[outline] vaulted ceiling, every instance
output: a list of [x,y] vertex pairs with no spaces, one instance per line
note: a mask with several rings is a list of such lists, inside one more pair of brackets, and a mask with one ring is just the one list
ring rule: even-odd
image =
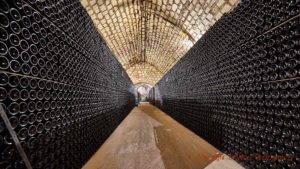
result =
[[106,41],[108,45],[129,75],[134,84],[139,83],[147,83],[154,86],[162,77],[201,37],[223,14],[231,10],[237,4],[239,0],[81,0],[82,5],[84,6],[93,20],[99,32]]

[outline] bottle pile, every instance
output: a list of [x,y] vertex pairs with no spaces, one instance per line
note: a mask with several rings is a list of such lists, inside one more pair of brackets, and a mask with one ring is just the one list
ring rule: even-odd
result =
[[[222,151],[230,155],[249,157],[249,160],[237,159],[242,165],[249,169],[280,168],[296,169],[300,167],[300,64],[300,1],[261,0],[257,1],[244,0],[231,12],[225,15],[213,26],[207,32],[185,56],[160,80],[151,93],[156,93],[159,89],[160,96],[151,94],[152,102],[177,120]],[[276,160],[276,156],[292,157],[285,160]],[[261,156],[267,157],[262,160]]]
[[[104,41],[99,35],[89,16],[81,5],[79,1],[65,0],[38,1],[33,0],[0,0],[0,101],[19,140],[33,168],[54,169],[76,169],[81,167],[101,145],[134,106],[135,102],[131,81]],[[0,169],[21,169],[25,167],[2,120],[0,126]]]

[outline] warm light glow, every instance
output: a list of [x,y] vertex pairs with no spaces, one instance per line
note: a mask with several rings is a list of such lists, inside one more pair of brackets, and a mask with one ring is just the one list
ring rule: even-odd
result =
[[231,10],[240,0],[147,0],[81,0],[82,5],[84,6],[93,20],[100,33],[125,69],[134,83],[145,82],[153,85],[183,56],[208,29],[211,26],[225,13]]

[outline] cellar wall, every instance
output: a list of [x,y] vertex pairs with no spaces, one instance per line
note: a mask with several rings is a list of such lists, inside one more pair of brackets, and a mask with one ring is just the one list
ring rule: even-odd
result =
[[[244,0],[233,11],[225,15],[210,28],[196,44],[189,51],[155,86],[150,93],[150,101],[168,114],[222,151],[230,155],[235,155],[237,161],[247,168],[298,168],[299,163],[300,119],[300,33],[300,3],[296,1],[282,1],[278,0],[268,1],[254,1]],[[258,159],[262,154],[270,158],[279,155],[291,157],[291,160],[283,161]],[[250,160],[241,159],[248,156]]]
[[[135,102],[133,85],[128,76],[98,33],[89,16],[79,1],[67,0],[36,1],[32,0],[0,0],[0,100],[4,111],[1,110],[2,116],[0,123],[0,169],[23,169],[27,160],[27,167],[47,169],[78,169],[92,156],[134,106]],[[19,147],[25,151],[21,158],[12,139],[14,135],[20,143]],[[13,131],[12,136],[5,125],[9,124]],[[8,123],[3,122],[8,119]]]

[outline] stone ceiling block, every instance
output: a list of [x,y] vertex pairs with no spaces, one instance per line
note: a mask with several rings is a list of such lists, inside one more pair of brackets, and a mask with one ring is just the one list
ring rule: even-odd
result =
[[81,0],[82,5],[87,9],[94,10],[89,12],[99,32],[106,41],[110,48],[127,72],[134,84],[143,82],[151,85],[155,85],[167,71],[171,69],[186,53],[201,37],[224,13],[229,11],[239,3],[239,0]]

